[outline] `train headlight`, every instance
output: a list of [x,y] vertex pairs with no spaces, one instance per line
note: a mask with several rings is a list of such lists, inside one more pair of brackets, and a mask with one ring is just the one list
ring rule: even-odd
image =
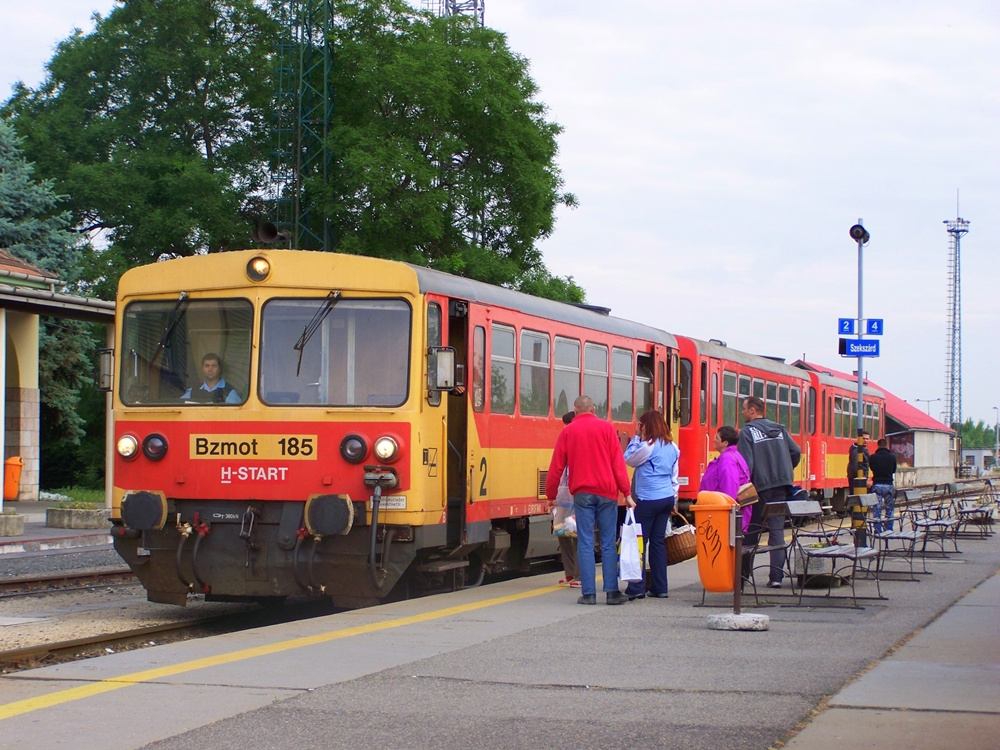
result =
[[143,454],[149,459],[153,461],[159,461],[166,455],[167,449],[167,441],[162,435],[154,433],[149,435],[143,440],[142,447]]
[[258,282],[262,282],[269,276],[270,270],[270,265],[268,260],[264,257],[260,256],[256,256],[247,263],[246,274],[251,281]]
[[374,444],[373,448],[375,456],[380,460],[384,462],[391,462],[397,457],[398,451],[398,443],[391,437],[385,436],[377,439]]
[[119,456],[125,459],[132,459],[136,457],[139,447],[139,443],[138,439],[131,435],[126,434],[120,437],[117,442],[116,447]]
[[340,447],[340,451],[343,458],[350,463],[359,463],[364,460],[368,452],[368,447],[366,441],[361,436],[351,434],[345,437],[342,441]]

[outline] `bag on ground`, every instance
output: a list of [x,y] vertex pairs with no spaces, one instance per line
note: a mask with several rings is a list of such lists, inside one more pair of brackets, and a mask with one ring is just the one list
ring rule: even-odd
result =
[[637,582],[643,580],[643,554],[642,543],[643,539],[641,525],[635,521],[633,510],[628,508],[624,523],[621,528],[621,539],[619,549],[619,579],[628,582]]

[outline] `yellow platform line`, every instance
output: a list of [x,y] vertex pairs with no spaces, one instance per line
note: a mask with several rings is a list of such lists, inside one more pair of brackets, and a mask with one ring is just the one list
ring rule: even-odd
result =
[[563,590],[561,586],[546,586],[532,591],[508,595],[408,616],[393,620],[345,628],[311,636],[306,636],[162,667],[119,676],[37,697],[0,705],[0,720],[86,698],[130,686],[210,667],[217,666],[351,637],[417,624]]

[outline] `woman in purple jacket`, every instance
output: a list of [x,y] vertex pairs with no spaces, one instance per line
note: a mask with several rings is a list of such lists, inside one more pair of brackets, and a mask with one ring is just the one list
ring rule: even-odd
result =
[[[713,442],[713,449],[720,455],[709,464],[701,481],[700,490],[722,492],[735,500],[738,496],[740,486],[749,482],[749,471],[745,461],[736,448],[740,434],[733,426],[724,425],[718,431]],[[744,510],[742,523],[744,534],[749,526],[751,506],[747,506]]]

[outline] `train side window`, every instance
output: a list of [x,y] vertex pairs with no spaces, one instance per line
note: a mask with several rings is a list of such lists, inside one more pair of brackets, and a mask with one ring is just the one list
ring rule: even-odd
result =
[[669,391],[666,376],[666,366],[665,362],[661,361],[657,363],[657,369],[658,373],[656,390],[657,394],[657,409],[666,416],[669,424],[670,419],[669,408],[669,404],[667,398]]
[[766,397],[765,401],[766,413],[766,417],[774,421],[778,421],[777,406],[777,384],[769,382],[766,385]]
[[699,422],[702,426],[706,424],[708,406],[707,401],[708,375],[708,366],[706,361],[700,362],[699,403]]
[[512,327],[496,324],[492,324],[491,329],[490,389],[491,413],[513,415],[515,403],[515,332]]
[[719,401],[719,380],[718,373],[712,373],[712,385],[710,393],[709,406],[710,420],[710,424],[713,429],[717,426],[717,413]]
[[825,434],[828,436],[832,434],[834,429],[833,426],[833,396],[825,396],[826,410],[825,412],[826,416]]
[[633,418],[633,366],[632,351],[613,348],[612,353],[611,384],[611,404],[612,420],[630,422]]
[[680,376],[679,380],[680,388],[680,422],[682,426],[689,425],[691,418],[692,382],[693,367],[690,360],[683,358],[680,361]]
[[801,392],[799,387],[792,387],[790,393],[791,398],[790,405],[790,410],[791,430],[794,434],[798,434],[801,429],[801,407],[800,402]]
[[550,383],[549,370],[549,338],[546,334],[522,329],[521,334],[520,379],[519,384],[520,394],[520,414],[528,416],[548,416],[550,397],[549,387]]
[[483,326],[475,326],[473,336],[473,365],[472,382],[473,408],[475,412],[483,412],[485,403],[485,330]]
[[833,405],[834,437],[843,437],[843,399],[839,396],[835,396]]
[[747,375],[739,375],[739,402],[737,406],[737,411],[739,419],[739,425],[741,428],[746,424],[742,414],[742,403],[745,399],[753,394],[751,378]]
[[640,353],[636,359],[636,414],[640,415],[653,408],[653,377],[652,356]]
[[873,439],[877,441],[881,436],[880,427],[881,429],[880,416],[880,409],[878,404],[872,404],[873,412],[873,418],[871,434]]
[[723,412],[722,421],[723,425],[727,425],[736,426],[740,409],[738,407],[737,374],[728,371],[724,371],[723,376]]
[[817,422],[816,418],[817,414],[817,394],[816,389],[810,386],[808,390],[808,402],[807,406],[808,431],[810,435],[816,435],[816,430]]
[[[436,302],[430,302],[427,308],[427,342],[428,348],[441,346],[442,342],[442,313],[440,305]],[[434,390],[428,392],[427,402],[432,406],[439,406],[442,399],[442,392]]]
[[584,395],[590,396],[595,406],[595,413],[599,418],[608,419],[608,347],[601,345],[587,342],[584,353]]
[[790,427],[790,389],[788,385],[783,384],[779,384],[778,389],[778,416],[777,421],[786,427]]
[[554,369],[553,378],[554,416],[559,417],[571,410],[576,398],[581,395],[580,390],[580,342],[576,340],[556,337],[554,344]]
[[[858,417],[858,405],[856,399],[851,399],[849,408],[850,410],[846,417],[844,428],[844,435],[850,437],[856,437],[856,430],[861,423]],[[848,402],[845,399],[845,404]],[[846,406],[844,411],[847,411]]]

